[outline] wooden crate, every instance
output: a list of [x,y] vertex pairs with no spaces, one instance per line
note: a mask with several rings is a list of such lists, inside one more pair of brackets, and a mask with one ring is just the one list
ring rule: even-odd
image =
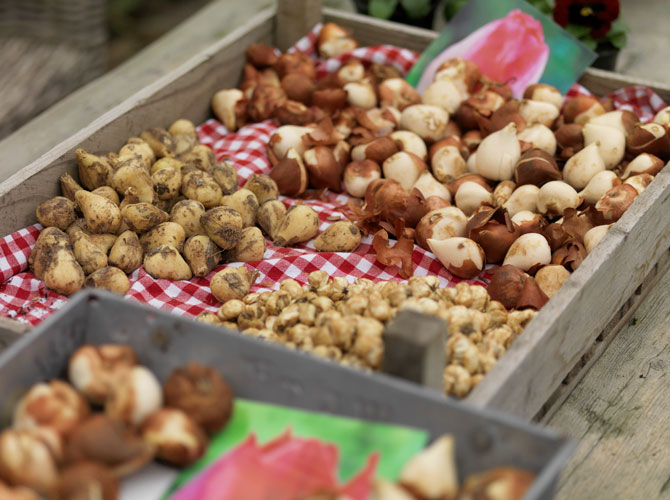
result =
[[[529,418],[545,416],[556,408],[627,320],[650,288],[670,263],[670,233],[665,216],[670,209],[670,169],[666,168],[656,178],[561,289],[540,312],[485,378],[466,399],[471,404],[502,409]],[[118,150],[128,137],[152,126],[164,125],[184,116],[199,124],[211,116],[209,101],[216,90],[237,85],[245,59],[244,50],[253,42],[271,43],[286,48],[321,20],[332,21],[352,30],[362,45],[391,43],[421,52],[436,36],[435,32],[326,9],[320,10],[319,2],[308,0],[281,0],[278,7],[260,12],[245,24],[162,78],[109,111],[0,185],[0,234],[4,235],[34,223],[37,204],[59,194],[58,177],[66,172],[75,173],[74,150],[79,147],[92,151]],[[645,83],[670,103],[670,87],[652,84],[604,71],[588,70],[579,82],[598,95],[632,84]],[[4,321],[0,330],[13,330],[12,322]]]

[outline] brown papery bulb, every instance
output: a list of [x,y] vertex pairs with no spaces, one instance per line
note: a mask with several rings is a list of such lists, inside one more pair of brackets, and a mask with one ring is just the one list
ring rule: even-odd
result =
[[517,185],[531,184],[540,187],[548,182],[563,179],[553,156],[540,149],[534,148],[523,153],[515,167],[514,176]]
[[511,220],[508,213],[503,208],[486,208],[471,217],[466,226],[466,235],[482,247],[486,255],[487,262],[494,263],[501,262],[512,244],[520,235],[519,229]]
[[567,160],[575,154],[583,149],[584,145],[583,126],[576,123],[568,123],[560,126],[554,133],[558,147],[560,148],[560,158]]
[[589,96],[578,96],[566,102],[563,111],[563,116],[566,123],[575,123],[583,125],[591,119],[605,113],[605,109],[596,97]]
[[208,432],[215,432],[223,428],[227,423],[232,413],[233,405],[233,394],[230,387],[221,376],[218,371],[213,368],[193,362],[186,366],[175,370],[166,381],[164,387],[165,405],[183,410],[193,418]]

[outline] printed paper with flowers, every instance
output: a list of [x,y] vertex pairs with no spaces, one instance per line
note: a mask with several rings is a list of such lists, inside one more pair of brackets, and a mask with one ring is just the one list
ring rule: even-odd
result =
[[[522,90],[529,84],[539,81],[556,87],[565,94],[584,71],[596,59],[596,54],[582,44],[548,17],[523,0],[470,0],[458,12],[438,37],[424,52],[405,79],[421,91],[433,80],[433,75],[438,65],[434,63],[448,47],[448,57],[459,56],[476,60],[484,74],[493,80],[504,81],[511,77],[510,86]],[[539,64],[546,57],[544,69],[536,74]],[[546,43],[550,52],[546,56],[543,47]],[[474,52],[478,54],[474,57],[469,57]]]

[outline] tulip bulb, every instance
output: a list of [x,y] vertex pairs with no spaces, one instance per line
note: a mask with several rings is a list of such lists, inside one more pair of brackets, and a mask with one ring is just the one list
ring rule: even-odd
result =
[[660,112],[657,112],[653,120],[656,123],[664,125],[665,124],[670,124],[670,106],[668,106],[658,111]]
[[473,173],[477,174],[478,172],[476,162],[476,158],[477,152],[475,151],[470,154],[466,162],[467,171]]
[[430,156],[431,169],[437,179],[444,182],[457,178],[467,172],[467,167],[466,162],[461,154],[457,145],[458,141],[453,138],[448,138],[443,140],[431,147]]
[[483,269],[486,263],[484,251],[478,244],[469,238],[459,237],[454,237],[442,240],[428,239],[427,242],[431,250],[450,273],[460,278],[469,279],[476,277]]
[[627,165],[621,179],[626,179],[630,176],[644,173],[648,174],[655,175],[662,170],[665,164],[661,159],[654,155],[647,153],[642,153],[637,156]]
[[638,193],[638,195],[642,193],[654,179],[653,175],[647,174],[639,174],[630,177],[624,181],[624,184],[630,185],[634,187]]
[[425,142],[420,136],[413,132],[406,130],[399,130],[391,133],[390,137],[402,151],[412,153],[423,160],[426,160],[428,151]]
[[306,127],[291,125],[284,125],[276,129],[270,138],[268,145],[268,153],[272,153],[276,159],[278,161],[284,158],[289,149],[293,148],[301,157],[307,149],[307,146],[302,138],[312,131]]
[[444,184],[440,183],[430,172],[424,171],[416,181],[412,187],[412,189],[416,189],[420,191],[424,198],[427,198],[431,196],[436,196],[449,202],[451,201],[451,196],[449,191]]
[[535,278],[538,285],[542,291],[550,298],[558,291],[569,277],[571,273],[562,265],[547,265],[549,266],[542,267],[536,274]]
[[512,179],[515,166],[519,159],[521,154],[519,141],[516,135],[516,124],[510,123],[502,129],[489,135],[483,139],[477,151],[476,164],[477,172],[481,175],[490,180],[508,180]]
[[527,125],[541,124],[549,128],[558,117],[559,111],[553,104],[545,102],[525,99],[520,103],[519,111],[522,117],[525,121]]
[[382,166],[384,177],[398,181],[405,190],[409,191],[418,179],[422,172],[427,169],[426,164],[419,158],[409,153],[403,152],[399,152],[394,154],[385,160]]
[[541,187],[538,193],[537,202],[538,211],[542,214],[551,217],[558,216],[562,216],[566,209],[571,208],[576,208],[582,203],[582,199],[574,188],[565,182],[561,181],[551,181]]
[[556,107],[559,112],[563,104],[563,97],[560,91],[556,88],[547,84],[537,83],[539,84],[532,84],[525,89],[523,96],[526,99],[530,99],[536,101],[540,101],[549,103]]
[[591,144],[597,144],[598,151],[608,169],[612,169],[620,163],[624,156],[626,148],[626,138],[624,134],[620,129],[613,127],[588,122],[583,128],[584,140],[587,147]]
[[557,147],[557,142],[554,133],[547,126],[540,124],[536,124],[526,128],[518,134],[518,139],[531,144],[533,148],[538,148],[553,156],[555,155]]
[[375,90],[369,81],[363,80],[365,81],[350,82],[345,84],[343,88],[347,93],[347,98],[349,105],[366,109],[370,109],[377,106],[377,99]]
[[627,110],[615,110],[603,114],[590,119],[588,122],[589,124],[609,126],[616,128],[626,135],[633,129],[635,123],[639,122],[639,118],[632,112]]
[[503,265],[512,265],[524,271],[531,271],[541,266],[550,264],[552,255],[550,246],[545,237],[537,233],[529,233],[521,236],[513,242],[504,259]]
[[478,208],[484,204],[493,205],[493,200],[492,193],[476,182],[468,181],[460,185],[455,195],[454,199],[456,206],[469,216]]
[[421,97],[423,104],[434,105],[442,108],[451,114],[455,112],[465,98],[453,82],[447,79],[440,79],[433,82],[424,92]]
[[414,132],[426,141],[435,142],[444,137],[446,133],[449,114],[443,108],[435,106],[423,104],[417,104],[405,108],[402,112],[400,122],[400,128]]
[[522,211],[528,211],[533,213],[537,213],[537,199],[540,188],[531,184],[527,184],[516,188],[503,206],[508,212],[511,217]]
[[569,159],[566,163],[563,170],[563,178],[569,185],[576,189],[583,189],[596,174],[605,170],[607,166],[600,154],[598,146],[593,142],[584,148]]
[[459,208],[451,206],[430,211],[421,218],[416,228],[416,239],[418,244],[423,248],[429,250],[427,239],[441,240],[453,237],[464,237],[467,221],[467,217]]
[[603,170],[591,178],[591,179],[583,190],[579,193],[583,198],[585,203],[592,205],[596,203],[604,194],[617,185],[621,184],[621,181],[613,171],[609,170]]
[[587,253],[592,253],[591,252],[597,245],[602,239],[609,230],[613,224],[607,224],[603,225],[596,226],[587,231],[584,236],[584,245],[586,249]]

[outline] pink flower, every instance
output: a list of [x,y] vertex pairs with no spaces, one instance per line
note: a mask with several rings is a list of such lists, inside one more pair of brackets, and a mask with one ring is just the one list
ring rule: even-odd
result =
[[549,47],[545,42],[541,22],[515,8],[504,18],[490,22],[459,42],[450,46],[429,64],[418,85],[418,90],[421,94],[432,82],[435,72],[442,62],[453,57],[459,57],[476,62],[485,76],[499,82],[507,82],[514,92],[515,97],[520,98],[528,85],[538,82],[545,68],[549,55]]
[[366,500],[371,494],[373,476],[378,460],[378,455],[371,455],[365,467],[345,485],[339,485],[337,479],[338,450],[334,445],[321,442],[316,439],[291,437],[290,430],[260,447],[254,435],[225,455],[174,494],[170,500],[295,500],[320,492],[335,492],[349,497],[353,500]]

